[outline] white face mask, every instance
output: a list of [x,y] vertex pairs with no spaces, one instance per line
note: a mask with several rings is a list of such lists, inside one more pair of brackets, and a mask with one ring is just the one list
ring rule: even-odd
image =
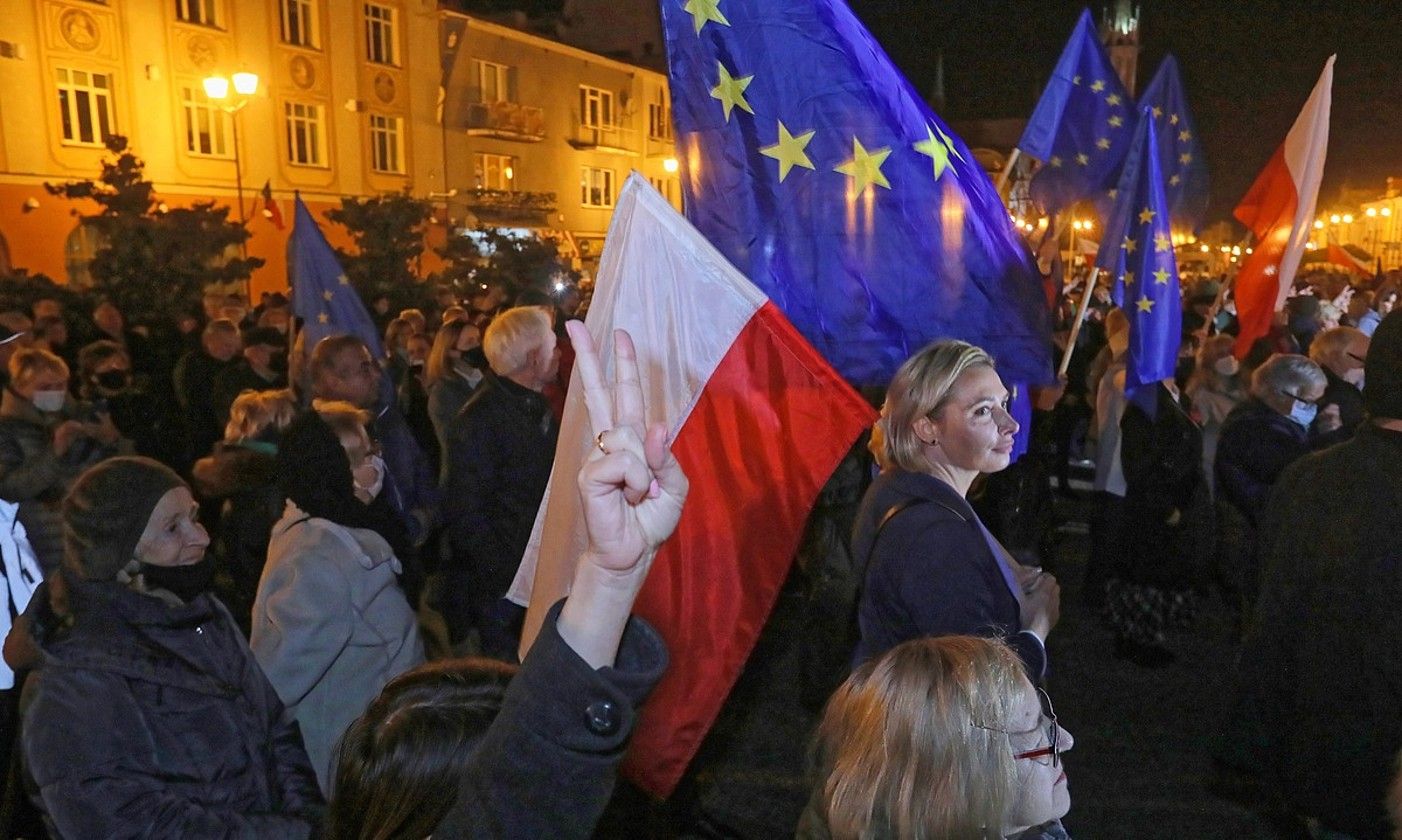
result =
[[63,408],[66,397],[66,391],[60,390],[44,390],[36,391],[32,401],[37,410],[47,413],[54,413],[59,411]]
[[1236,375],[1240,369],[1239,361],[1233,356],[1228,355],[1219,359],[1214,363],[1213,368],[1220,376],[1229,377]]
[[386,465],[379,455],[370,455],[365,460],[353,473],[353,478],[355,489],[368,495],[368,499],[372,500],[382,491]]

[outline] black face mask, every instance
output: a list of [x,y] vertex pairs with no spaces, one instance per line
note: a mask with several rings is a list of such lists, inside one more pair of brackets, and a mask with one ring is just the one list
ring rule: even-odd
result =
[[268,364],[270,371],[280,374],[288,372],[288,355],[284,352],[277,352],[270,355]]
[[153,589],[165,589],[187,603],[202,593],[208,591],[212,583],[215,571],[213,562],[206,556],[195,563],[181,566],[168,567],[141,563],[141,572],[147,587]]
[[130,378],[128,372],[117,370],[113,370],[96,374],[93,379],[101,388],[111,391],[119,391],[127,387],[130,382]]

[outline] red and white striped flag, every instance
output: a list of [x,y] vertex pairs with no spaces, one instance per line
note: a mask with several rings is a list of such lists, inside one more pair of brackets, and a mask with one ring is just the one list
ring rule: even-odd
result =
[[1311,235],[1316,202],[1327,153],[1334,63],[1336,57],[1330,56],[1310,96],[1280,148],[1274,154],[1233,214],[1257,236],[1257,245],[1239,271],[1234,289],[1240,331],[1233,351],[1239,357],[1245,357],[1254,342],[1269,332],[1274,314],[1283,307]]
[[[860,432],[875,420],[875,412],[794,328],[780,311],[636,172],[624,186],[610,226],[586,323],[594,338],[605,378],[612,377],[612,330],[627,329],[636,345],[649,425],[661,421],[668,428],[673,451],[690,479],[690,492],[677,531],[661,548],[634,610],[661,631],[671,654],[670,669],[645,706],[624,770],[642,788],[659,797],[669,796],[719,711],[752,648],[785,580],[806,520],[819,491]],[[533,641],[548,607],[566,592],[585,538],[575,477],[594,442],[576,372],[571,380],[551,479],[525,556],[508,598],[529,606],[522,649]]]

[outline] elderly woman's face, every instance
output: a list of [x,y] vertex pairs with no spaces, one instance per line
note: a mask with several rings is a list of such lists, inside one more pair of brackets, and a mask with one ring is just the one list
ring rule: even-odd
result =
[[153,510],[136,548],[136,556],[139,561],[154,566],[173,567],[194,564],[202,559],[209,544],[208,534],[197,519],[198,508],[188,488],[182,486],[171,489],[164,494]]
[[944,406],[937,415],[917,420],[916,431],[922,440],[935,444],[928,449],[928,456],[932,462],[959,470],[983,473],[997,472],[1009,466],[1014,439],[1019,426],[1008,412],[1009,393],[994,369],[984,364],[964,370],[956,381]]
[[[1040,696],[1024,678],[1021,698],[1009,728],[1009,741],[1015,757],[1018,786],[1005,815],[1004,834],[1009,836],[1062,817],[1069,811],[1070,801],[1067,780],[1059,755],[1071,749],[1074,741],[1070,734],[1045,712]],[[1055,750],[1051,749],[1054,730],[1056,739]]]

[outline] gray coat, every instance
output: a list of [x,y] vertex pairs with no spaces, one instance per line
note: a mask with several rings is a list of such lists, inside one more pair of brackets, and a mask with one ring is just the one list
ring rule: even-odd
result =
[[400,565],[385,540],[371,530],[344,527],[306,514],[289,501],[283,516],[273,528],[267,560],[253,608],[251,639],[252,651],[293,718],[299,723],[307,751],[323,791],[329,790],[334,749],[347,726],[361,714],[389,680],[425,661],[415,615],[397,581]]

